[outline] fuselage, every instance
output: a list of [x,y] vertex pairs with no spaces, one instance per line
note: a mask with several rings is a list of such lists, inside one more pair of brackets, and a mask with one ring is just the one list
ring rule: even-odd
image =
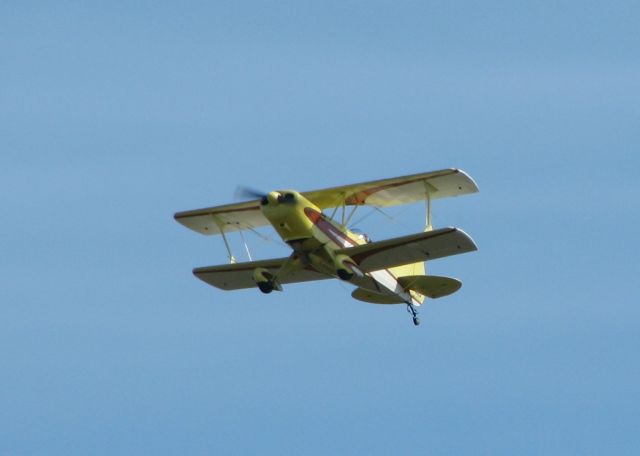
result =
[[292,249],[304,266],[311,267],[317,271],[346,280],[361,288],[377,293],[397,296],[404,302],[419,306],[425,298],[414,292],[407,291],[399,284],[395,273],[388,269],[362,273],[355,262],[345,254],[344,249],[367,243],[368,239],[365,235],[357,234],[322,213],[321,209],[299,193],[291,190],[270,192],[262,201],[261,210],[278,234]]

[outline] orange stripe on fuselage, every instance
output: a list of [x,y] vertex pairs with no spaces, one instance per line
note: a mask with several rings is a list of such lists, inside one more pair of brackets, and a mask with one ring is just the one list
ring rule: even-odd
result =
[[[319,230],[323,232],[337,247],[342,248],[357,246],[357,242],[329,221],[325,219],[325,216],[320,212],[307,206],[304,211],[308,218],[317,226]],[[393,289],[391,289],[375,277],[375,274],[386,273],[397,286],[398,282],[398,278],[388,269],[385,269],[366,274],[382,286],[394,294],[401,296],[402,300],[407,298],[398,293]],[[408,295],[413,302],[413,297],[409,294]]]
[[[350,246],[355,246],[359,244],[329,221],[325,219],[323,214],[310,207],[306,207],[304,211],[308,218],[330,239],[340,248],[344,248]],[[344,245],[346,242],[347,246]]]

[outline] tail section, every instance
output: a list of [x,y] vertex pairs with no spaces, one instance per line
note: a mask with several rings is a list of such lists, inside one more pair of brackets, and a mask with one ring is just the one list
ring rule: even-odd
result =
[[405,265],[389,269],[397,277],[400,284],[405,290],[409,291],[414,298],[422,304],[426,297],[434,299],[452,294],[461,288],[462,284],[459,280],[453,278],[437,276],[427,276],[426,273],[425,263],[418,263]]
[[415,290],[411,287],[404,284],[401,279],[407,277],[415,277],[419,276],[424,277],[426,274],[425,262],[418,262],[416,263],[403,265],[395,267],[389,269],[392,274],[399,279],[402,286],[409,290],[413,298],[417,300],[421,305],[424,301],[425,295],[417,290]]
[[425,296],[434,299],[449,295],[459,290],[462,284],[459,280],[447,277],[435,276],[405,276],[399,278],[398,281],[405,290],[409,290],[413,293],[417,293],[423,297]]

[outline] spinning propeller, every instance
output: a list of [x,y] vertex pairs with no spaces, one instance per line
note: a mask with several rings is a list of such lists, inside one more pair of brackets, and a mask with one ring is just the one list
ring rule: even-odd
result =
[[263,205],[267,203],[267,199],[268,193],[246,186],[238,185],[234,195],[236,199],[259,199]]

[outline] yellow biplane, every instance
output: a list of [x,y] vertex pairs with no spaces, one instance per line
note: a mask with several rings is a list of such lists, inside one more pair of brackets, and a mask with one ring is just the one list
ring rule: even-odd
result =
[[[193,269],[194,275],[208,284],[224,290],[233,290],[257,287],[264,293],[282,290],[285,284],[337,278],[357,286],[352,295],[355,299],[376,304],[406,304],[416,326],[420,323],[416,310],[427,298],[437,298],[454,293],[461,287],[461,281],[452,278],[425,275],[425,261],[477,250],[475,243],[464,231],[454,227],[433,229],[431,222],[431,202],[436,199],[478,192],[476,184],[466,173],[457,169],[446,169],[431,172],[304,192],[281,190],[260,194],[252,191],[250,201],[176,213],[174,218],[184,226],[205,235],[221,235],[229,255],[230,264]],[[371,242],[366,235],[355,233],[347,227],[358,208],[367,204],[379,208],[411,203],[426,200],[426,224],[424,232],[375,242]],[[270,224],[293,251],[289,257],[238,263],[232,254],[226,234],[233,231],[250,230]]]

